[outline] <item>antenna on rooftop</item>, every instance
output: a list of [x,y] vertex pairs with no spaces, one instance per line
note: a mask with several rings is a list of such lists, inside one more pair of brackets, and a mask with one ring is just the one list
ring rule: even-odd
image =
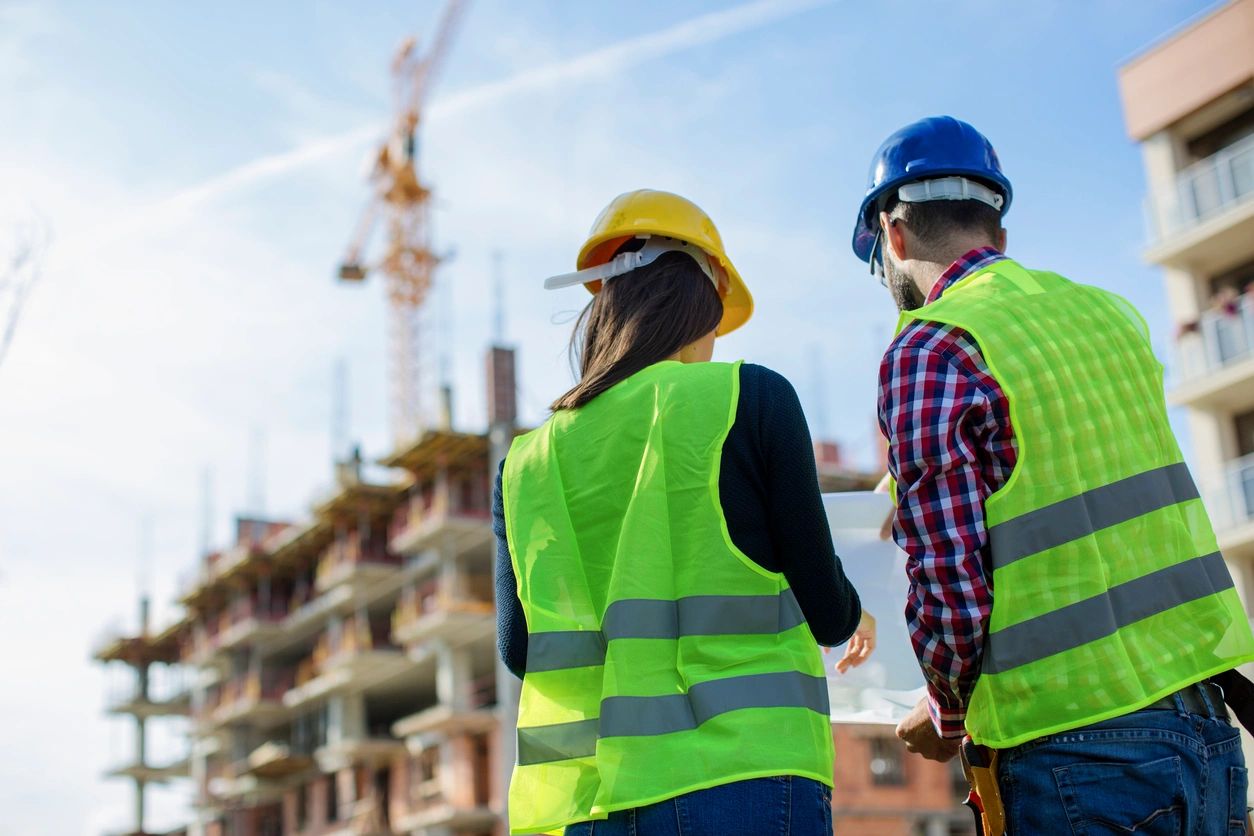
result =
[[202,469],[201,480],[201,504],[200,556],[206,555],[211,551],[213,533],[212,484],[212,470],[208,465]]
[[500,346],[504,344],[505,336],[505,311],[503,265],[503,252],[499,249],[493,251],[492,256],[493,261],[491,294],[492,298],[492,345]]
[[331,432],[332,462],[338,461],[349,454],[349,396],[348,392],[349,380],[349,371],[347,359],[341,355],[336,361],[333,370],[331,424]]
[[150,514],[145,514],[140,518],[137,563],[137,584],[140,602],[140,614],[139,635],[147,635],[148,629],[149,604],[151,589],[151,574],[153,555],[153,522]]
[[253,427],[250,440],[248,486],[248,506],[252,515],[258,517],[265,517],[265,447],[266,443],[265,430],[258,425]]

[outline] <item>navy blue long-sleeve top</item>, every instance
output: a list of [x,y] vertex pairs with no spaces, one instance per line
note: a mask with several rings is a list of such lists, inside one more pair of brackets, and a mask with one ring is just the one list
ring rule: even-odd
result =
[[[740,393],[735,421],[723,445],[719,483],[720,500],[733,544],[763,568],[784,574],[817,641],[828,646],[842,644],[854,632],[862,612],[857,592],[848,581],[833,548],[829,527],[822,505],[810,432],[794,388],[784,377],[764,367],[745,363],[740,370]],[[501,476],[498,472],[493,499],[493,527],[498,542],[495,574],[499,651],[507,667],[518,677],[524,676],[527,651],[527,630],[507,542],[501,488]]]

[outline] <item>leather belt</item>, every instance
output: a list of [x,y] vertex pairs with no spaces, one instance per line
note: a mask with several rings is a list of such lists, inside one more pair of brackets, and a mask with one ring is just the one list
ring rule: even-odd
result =
[[1177,710],[1176,696],[1180,697],[1187,713],[1226,718],[1227,712],[1222,689],[1213,683],[1204,681],[1190,685],[1147,706],[1143,710]]

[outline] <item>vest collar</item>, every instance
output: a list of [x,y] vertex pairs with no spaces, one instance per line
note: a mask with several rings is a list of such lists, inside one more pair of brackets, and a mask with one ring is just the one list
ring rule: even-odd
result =
[[1008,258],[994,247],[980,247],[971,250],[955,261],[950,266],[938,279],[933,286],[927,300],[927,305],[935,302],[951,287],[966,277],[987,267],[992,264]]

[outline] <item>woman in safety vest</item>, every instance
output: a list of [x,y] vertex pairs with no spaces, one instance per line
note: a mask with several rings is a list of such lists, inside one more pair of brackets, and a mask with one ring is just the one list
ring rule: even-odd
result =
[[818,644],[839,645],[860,629],[838,668],[862,662],[873,643],[873,623],[859,628],[861,606],[836,557],[820,497],[810,436],[795,391],[783,377],[761,366],[710,362],[715,338],[739,327],[752,315],[753,301],[706,213],[680,196],[646,189],[617,197],[598,217],[577,261],[578,272],[547,280],[549,289],[583,284],[595,295],[575,327],[581,379],[556,401],[546,424],[515,441],[503,465],[494,504],[500,649],[507,666],[523,680],[515,766],[509,798],[511,833],[619,834],[744,836],[831,834],[832,743],[826,681]]

